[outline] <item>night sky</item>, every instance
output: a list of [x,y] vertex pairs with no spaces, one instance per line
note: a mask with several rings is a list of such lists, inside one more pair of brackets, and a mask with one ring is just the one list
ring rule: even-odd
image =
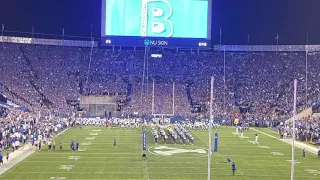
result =
[[[222,44],[247,44],[248,40],[248,33],[250,36],[250,44],[276,44],[275,36],[279,33],[279,44],[306,44],[308,35],[308,44],[320,44],[320,23],[318,19],[320,16],[320,0],[213,0],[212,21],[212,44],[219,44],[219,29],[222,28]],[[93,28],[93,35],[100,38],[100,28],[101,0],[0,0],[0,24],[5,24],[5,29],[13,31],[31,32],[33,26],[36,33],[58,34],[62,34],[62,28],[65,28],[65,35],[90,37],[91,27],[91,23]]]

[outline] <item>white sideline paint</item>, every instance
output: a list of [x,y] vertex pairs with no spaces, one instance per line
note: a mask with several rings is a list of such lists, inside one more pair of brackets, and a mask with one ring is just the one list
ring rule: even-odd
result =
[[[309,145],[302,143],[298,141],[295,141],[295,147],[302,148],[300,149],[306,148],[306,150],[312,153],[317,155],[318,149]],[[288,144],[292,145],[292,139],[281,139],[266,133],[258,130],[254,128],[249,128],[255,131],[270,137],[278,140]]]
[[71,171],[69,170],[73,169],[74,165],[61,165],[59,169],[64,169],[68,171]]
[[99,133],[90,133],[90,135],[95,136],[99,135],[97,134]]
[[91,130],[95,132],[100,132],[102,130],[100,129],[96,130]]
[[266,149],[269,149],[271,147],[265,146],[258,146],[258,147]]

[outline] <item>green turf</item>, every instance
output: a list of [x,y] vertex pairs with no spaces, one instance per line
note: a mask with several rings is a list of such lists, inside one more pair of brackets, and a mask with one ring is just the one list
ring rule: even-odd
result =
[[[205,154],[193,153],[180,153],[169,156],[159,155],[155,153],[147,152],[148,162],[141,162],[142,144],[142,139],[141,130],[117,129],[119,128],[108,129],[101,127],[85,127],[82,131],[77,128],[70,129],[62,135],[56,138],[56,143],[59,147],[59,140],[63,141],[64,151],[48,152],[45,146],[41,152],[35,153],[0,176],[0,180],[11,179],[50,179],[50,177],[66,177],[66,179],[110,179],[114,180],[119,179],[151,179],[149,180],[162,179],[173,180],[177,179],[200,180],[207,179],[207,158]],[[219,149],[218,153],[213,153],[211,165],[211,179],[264,180],[282,180],[290,178],[290,170],[291,164],[285,160],[291,160],[291,146],[273,138],[260,134],[259,135],[260,146],[269,146],[269,149],[261,148],[250,143],[249,140],[253,140],[254,131],[244,132],[250,138],[241,140],[236,136],[232,134],[233,128],[223,128],[218,131],[219,135]],[[301,158],[301,149],[297,148],[295,158],[302,163],[296,164],[295,175],[295,180],[320,179],[320,160],[314,154],[308,153],[305,159]],[[195,146],[188,145],[173,144],[170,140],[166,146],[170,147],[184,149],[207,149],[208,131],[191,131],[195,138]],[[75,140],[79,140],[80,143],[91,142],[91,145],[80,145],[80,148],[86,148],[88,151],[72,153],[69,149],[69,143],[71,139]],[[226,163],[226,159],[229,155],[237,165],[236,176],[232,177],[231,164]],[[147,131],[147,146],[153,150],[156,145],[153,142],[152,135]],[[74,165],[70,171],[63,169],[59,169],[63,165]],[[116,149],[112,147],[114,137],[116,137],[118,146]],[[77,161],[70,160],[68,156],[81,156]],[[279,152],[285,154],[281,156],[275,156],[270,152]],[[318,170],[312,173],[307,172],[306,169]],[[96,137],[91,140],[86,140],[87,137]],[[91,133],[99,133],[95,136],[89,135]],[[161,139],[158,146],[163,146]],[[92,131],[101,129],[101,132]],[[278,135],[270,133],[270,135]]]

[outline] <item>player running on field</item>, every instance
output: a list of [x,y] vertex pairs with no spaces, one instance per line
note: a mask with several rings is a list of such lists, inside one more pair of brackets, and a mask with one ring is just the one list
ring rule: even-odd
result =
[[255,139],[254,144],[255,144],[259,145],[258,138],[259,138],[257,133],[256,135],[255,133]]
[[116,137],[114,137],[114,138],[113,146],[111,147],[116,147]]
[[307,157],[306,156],[306,150],[307,149],[303,148],[302,155],[303,158]]

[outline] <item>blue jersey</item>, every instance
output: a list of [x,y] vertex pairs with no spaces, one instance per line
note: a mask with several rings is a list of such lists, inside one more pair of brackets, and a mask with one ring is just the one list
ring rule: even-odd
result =
[[235,170],[236,168],[236,164],[233,163],[232,166],[232,170]]
[[230,157],[227,158],[228,163],[232,162],[231,161]]
[[0,154],[0,161],[3,161],[3,157],[1,153]]
[[116,138],[114,138],[114,144],[116,144]]

